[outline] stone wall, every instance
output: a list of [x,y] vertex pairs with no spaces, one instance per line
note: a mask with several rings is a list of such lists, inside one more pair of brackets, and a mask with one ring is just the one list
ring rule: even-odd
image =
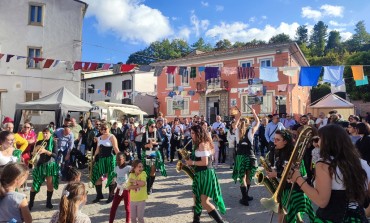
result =
[[201,93],[199,99],[199,115],[206,115],[206,97],[209,97],[216,96],[220,98],[219,107],[220,117],[229,116],[229,96],[227,91],[219,91],[217,92],[213,92],[206,95],[204,94],[206,93]]

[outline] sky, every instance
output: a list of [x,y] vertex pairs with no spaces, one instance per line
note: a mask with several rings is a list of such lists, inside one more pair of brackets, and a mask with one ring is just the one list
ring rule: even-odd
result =
[[160,41],[166,38],[171,39],[184,39],[191,45],[201,37],[207,42],[213,45],[219,40],[228,39],[233,43],[237,41],[246,42],[254,39],[268,41],[272,36],[282,33],[288,34],[293,40],[298,26],[307,25],[310,33],[317,21],[322,21],[328,25],[328,31],[335,30],[339,31],[343,40],[349,39],[354,32],[356,22],[365,21],[367,31],[370,32],[370,4],[369,0],[260,0],[256,1],[238,0],[83,0],[90,5],[84,19],[83,36],[82,61],[87,62],[110,63],[126,62],[129,55],[146,47],[153,41]]

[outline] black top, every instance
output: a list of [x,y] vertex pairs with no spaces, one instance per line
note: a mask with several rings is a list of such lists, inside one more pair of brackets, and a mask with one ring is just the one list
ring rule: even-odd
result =
[[362,159],[366,160],[369,165],[370,163],[370,136],[364,136],[356,142],[356,147],[358,150],[360,154]]
[[255,156],[252,144],[248,138],[248,133],[250,130],[250,128],[248,128],[244,136],[239,142],[237,146],[237,149],[236,154],[238,155],[242,155]]
[[218,136],[220,140],[219,144],[220,142],[220,148],[223,148],[226,144],[228,142],[227,139],[227,134],[225,133],[221,134],[218,134]]
[[[47,142],[45,149],[49,151],[52,153],[51,156],[48,156],[48,155],[44,153],[45,154],[40,154],[39,161],[38,159],[37,166],[39,166],[46,163],[50,162],[54,162],[57,158],[58,150],[56,145],[57,144],[50,140],[54,140],[51,138],[45,142]],[[39,140],[41,141],[37,141],[36,146],[41,145],[43,141],[44,140]],[[49,145],[51,141],[53,144],[53,148],[52,146],[51,151],[49,149]]]
[[[212,161],[212,157],[211,155],[207,157],[208,159],[208,165],[206,166],[194,166],[195,173],[196,172],[198,172],[209,169],[213,169]],[[199,157],[195,156],[195,149],[193,149],[191,156],[192,160],[197,161],[201,161],[201,157]]]

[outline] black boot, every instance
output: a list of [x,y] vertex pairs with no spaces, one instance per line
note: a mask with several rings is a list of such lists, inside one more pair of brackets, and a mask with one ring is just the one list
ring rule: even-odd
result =
[[34,202],[36,194],[38,193],[36,192],[30,191],[30,200],[28,205],[30,212],[33,207]]
[[208,213],[210,217],[214,219],[217,223],[225,223],[220,215],[216,210],[215,208],[213,211],[212,209],[212,211]]
[[102,199],[104,198],[102,192],[102,185],[95,185],[97,195],[96,196],[95,200],[91,201],[94,203],[97,203],[98,202]]
[[247,200],[249,201],[253,200],[253,197],[252,196],[248,196],[249,190],[251,185],[249,184],[247,184]]
[[149,182],[147,186],[147,191],[148,195],[152,194],[153,191],[152,190],[153,185],[155,180],[155,176],[149,176],[148,182],[149,180]]
[[198,215],[195,211],[195,206],[193,206],[193,223],[200,223],[200,221],[201,211]]
[[247,197],[247,188],[244,186],[240,186],[240,190],[242,194],[242,199],[239,200],[239,203],[245,205],[245,206],[249,206],[249,203]]
[[112,183],[114,184],[110,184],[109,187],[109,196],[107,201],[105,202],[108,203],[109,203],[113,201],[114,195],[114,191],[117,185],[117,183]]
[[51,209],[53,208],[53,206],[51,202],[52,194],[53,196],[53,191],[47,191],[47,201],[46,208]]

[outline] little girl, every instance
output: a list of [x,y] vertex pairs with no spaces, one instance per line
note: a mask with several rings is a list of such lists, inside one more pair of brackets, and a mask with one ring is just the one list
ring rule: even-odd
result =
[[213,134],[212,136],[212,140],[214,145],[214,151],[215,149],[214,156],[214,168],[217,169],[218,165],[219,152],[220,146],[219,138],[217,134]]
[[116,211],[123,198],[124,201],[125,208],[126,214],[126,223],[130,223],[130,195],[128,189],[127,191],[128,174],[129,174],[131,170],[131,166],[127,165],[126,166],[125,158],[125,154],[121,152],[119,152],[116,156],[116,161],[117,165],[114,170],[116,177],[117,189],[113,199],[112,208],[111,206],[109,222],[113,223],[114,219],[115,219]]
[[63,187],[62,194],[66,191],[65,190],[66,186],[70,183],[76,183],[80,182],[81,174],[81,172],[74,167],[70,166],[66,167],[67,170],[66,171],[66,181],[68,182],[64,188]]
[[130,190],[130,197],[131,201],[130,205],[131,209],[131,223],[144,223],[144,218],[145,204],[146,206],[145,200],[148,198],[146,181],[147,175],[145,171],[143,171],[143,165],[140,160],[134,160],[132,164],[132,168],[131,172],[129,176],[129,185],[127,189]]
[[16,193],[16,189],[21,187],[28,177],[29,172],[28,168],[25,164],[19,163],[11,163],[4,166],[3,173],[0,177],[0,222],[9,222],[14,219],[18,222],[32,223],[32,217],[29,210],[28,206],[28,202],[25,194],[17,192]]
[[316,163],[320,158],[320,157],[319,139],[321,139],[317,136],[314,136],[313,138],[312,136],[312,144],[314,147],[314,148],[311,153],[312,157],[311,166],[313,174],[315,174],[315,167]]

